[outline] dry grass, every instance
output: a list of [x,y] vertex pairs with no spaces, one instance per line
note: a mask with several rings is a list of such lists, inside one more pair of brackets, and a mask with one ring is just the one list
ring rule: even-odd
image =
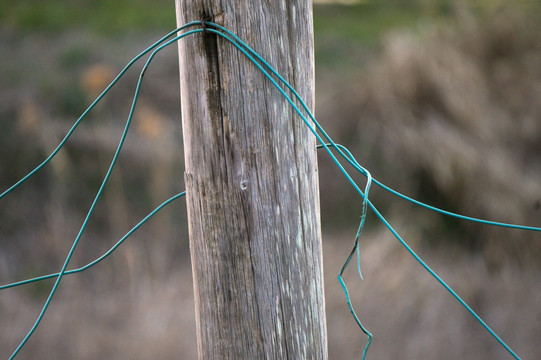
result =
[[[416,198],[461,214],[513,223],[538,225],[541,214],[541,137],[540,106],[541,88],[541,38],[537,23],[510,10],[495,14],[480,22],[463,15],[451,26],[393,33],[384,41],[382,56],[360,82],[340,93],[343,104],[338,116],[347,122],[336,132],[342,132],[355,152],[362,155],[361,161],[381,180]],[[440,217],[425,218],[425,211],[410,213],[411,219],[423,217],[427,232],[422,236],[427,242],[440,244],[442,239],[451,240],[469,250],[480,251],[489,265],[495,270],[508,261],[526,267],[537,266],[541,257],[541,243],[537,234],[445,220]]]

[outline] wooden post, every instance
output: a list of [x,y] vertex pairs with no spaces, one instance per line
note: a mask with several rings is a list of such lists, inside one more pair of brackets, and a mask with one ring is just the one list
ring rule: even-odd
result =
[[[190,243],[194,282],[199,359],[294,359],[327,359],[326,328],[324,303],[318,181],[315,140],[301,120],[273,86],[247,58],[229,43],[212,33],[194,35],[179,42],[182,114],[186,164],[185,181],[186,185]],[[314,65],[312,11],[310,0],[269,1],[265,0],[176,0],[178,25],[206,17],[234,32],[270,62],[297,90],[312,109],[314,101]]]

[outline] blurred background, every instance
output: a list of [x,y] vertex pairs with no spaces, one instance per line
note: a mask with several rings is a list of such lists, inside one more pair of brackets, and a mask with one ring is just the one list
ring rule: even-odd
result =
[[[314,1],[316,60],[316,116],[336,141],[348,147],[376,179],[412,197],[450,211],[500,221],[541,227],[541,3],[537,1],[478,0],[342,1]],[[41,1],[1,1],[0,7],[0,191],[7,189],[49,155],[84,110],[132,57],[176,26],[173,1]],[[181,200],[169,206],[140,229],[106,261],[84,273],[64,279],[46,317],[18,359],[193,359],[197,357],[185,203]],[[523,359],[541,357],[541,234],[458,221],[413,206],[373,187],[371,200],[405,239]],[[127,116],[141,65],[130,71],[81,125],[48,167],[0,202],[0,285],[59,270],[111,160]],[[407,253],[371,213],[361,243],[361,262],[365,279],[361,282],[353,269],[345,276],[360,320],[375,336],[369,359],[509,359],[509,355]],[[84,265],[106,251],[146,214],[170,196],[183,190],[183,150],[180,120],[177,47],[171,46],[158,55],[146,75],[132,129],[117,167],[71,263],[73,267]],[[351,318],[336,276],[351,249],[361,210],[361,201],[323,152],[319,160],[330,359],[360,358],[366,340]],[[54,282],[47,281],[0,292],[0,358],[8,358],[32,325]]]

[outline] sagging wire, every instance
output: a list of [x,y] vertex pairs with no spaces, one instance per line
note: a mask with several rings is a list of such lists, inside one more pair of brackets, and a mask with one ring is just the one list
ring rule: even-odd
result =
[[348,257],[342,267],[337,277],[344,293],[349,310],[360,329],[364,332],[367,337],[367,342],[362,354],[362,360],[365,359],[369,348],[372,342],[373,336],[371,332],[362,324],[355,311],[351,302],[348,289],[342,277],[354,255],[356,254],[357,258],[357,268],[361,281],[363,278],[360,262],[360,251],[359,240],[365,223],[368,203],[368,196],[372,180],[370,172],[360,166],[356,160],[355,161],[358,166],[364,170],[367,177],[367,181],[365,186],[361,218],[352,249]]
[[[363,193],[328,147],[325,142],[310,123],[290,97],[286,94],[284,90],[268,72],[263,68],[261,64],[256,61],[252,55],[258,58],[264,66],[268,68],[273,74],[275,74],[282,83],[291,90],[308,114],[312,114],[300,96],[286,80],[269,64],[258,54],[230,31],[218,25],[211,22],[206,22],[206,25],[220,29],[233,37],[211,28],[206,28],[206,32],[214,33],[228,41],[244,54],[272,83],[293,108],[301,118],[305,124],[320,143],[323,148],[327,151],[333,160],[353,186],[364,199],[368,201],[366,194]],[[368,349],[372,341],[373,335],[364,327],[354,311],[349,298],[349,294],[340,274],[338,278],[344,290],[350,312],[352,313],[357,324],[367,336],[367,342],[364,350],[362,359],[365,359]],[[310,115],[311,119],[315,126],[323,132],[325,137],[332,143],[334,143],[330,137],[325,133],[313,115]],[[233,39],[238,40],[237,44]],[[344,266],[347,267],[347,262]]]
[[[256,57],[285,84],[288,83],[272,67],[247,45],[243,42],[239,40],[240,46],[231,39],[240,40],[234,35],[231,37],[215,30],[209,28],[205,31],[214,33],[227,40],[247,56],[250,60],[271,82],[290,104],[320,143],[321,147],[325,149],[342,173],[359,194],[367,201],[370,207],[378,217],[400,243],[428,273],[436,279],[487,331],[506,351],[516,359],[520,360],[520,358],[460,297],[451,287],[444,282],[442,278],[437,275],[413,250],[400,236],[367,198],[331,151],[329,146],[325,143],[291,99],[272,77],[248,52],[252,53]],[[346,156],[340,147],[329,138],[327,134],[323,134],[335,150],[338,150],[342,157],[356,168],[358,167],[353,156]],[[296,91],[292,90],[293,94],[302,105],[318,129],[321,128]],[[214,23],[208,22],[206,24],[217,28],[231,35],[230,31]],[[363,354],[363,359],[365,358],[368,346],[370,345],[371,339],[369,335],[367,345]],[[285,85],[291,90],[293,88],[289,85]],[[493,225],[502,223],[491,222]],[[354,313],[356,321],[360,322]],[[348,301],[348,295],[346,291],[346,298]],[[364,327],[360,328],[365,331]],[[362,173],[362,170],[357,169]],[[242,48],[241,45],[247,49]]]
[[[105,176],[94,199],[79,231],[66,257],[60,272],[56,275],[56,280],[36,320],[31,328],[8,360],[14,359],[33,334],[39,325],[49,306],[66,271],[73,254],[84,232],[105,187],[111,175],[123,146],[131,123],[138,98],[143,78],[148,67],[155,55],[164,48],[174,43],[183,37],[203,31],[200,29],[190,30],[169,40],[166,40],[176,33],[194,25],[200,24],[200,22],[191,22],[171,32],[135,58],[128,64],[130,65],[145,54],[152,51],[141,71],[136,88],[129,114],[122,134],[118,145]],[[61,143],[53,153],[39,166],[12,187],[4,192],[2,196],[10,192],[34,174],[48,162],[57,153],[67,140],[78,124],[84,117],[82,115]],[[83,115],[87,114],[126,71],[128,67],[127,66],[96,100]]]
[[[318,148],[334,148],[340,155],[344,159],[353,167],[360,167],[360,173],[368,177],[366,169],[362,168],[359,164],[355,162],[354,158],[346,148],[334,142],[315,118],[301,97],[293,87],[267,62],[256,52],[229,30],[217,24],[206,21],[206,25],[211,25],[226,33],[245,48],[266,67],[288,88],[299,102],[310,118],[316,127],[322,134],[329,143],[318,145]],[[541,227],[526,226],[487,220],[463,215],[447,211],[424,203],[402,194],[378,181],[373,179],[374,183],[391,193],[415,204],[437,212],[464,220],[476,222],[488,225],[511,228],[515,229],[541,232]]]
[[59,144],[47,158],[26,175],[9,188],[0,194],[0,199],[1,199],[14,190],[44,167],[51,160],[52,160],[65,144],[71,136],[80,123],[85,119],[88,114],[116,84],[124,75],[129,69],[136,62],[142,57],[157,47],[173,35],[178,32],[190,27],[198,25],[200,21],[193,21],[167,34],[149,47],[133,58],[102,92],[81,115],[73,125]]
[[[108,257],[121,245],[136,231],[145,223],[149,220],[161,210],[168,205],[181,197],[185,196],[186,192],[184,191],[169,198],[153,210],[130,230],[107,251],[102,255],[94,260],[83,266],[75,269],[65,271],[63,275],[69,275],[79,273],[89,269]],[[61,274],[59,272],[50,274],[32,278],[25,280],[0,286],[0,290],[2,290],[32,283],[57,277]]]

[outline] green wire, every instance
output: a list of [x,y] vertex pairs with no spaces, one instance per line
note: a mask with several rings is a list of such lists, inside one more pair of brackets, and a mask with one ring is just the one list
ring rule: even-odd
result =
[[[318,147],[332,147],[336,149],[343,158],[355,167],[360,167],[359,163],[354,163],[354,158],[346,148],[334,142],[315,118],[305,103],[295,89],[256,52],[252,49],[244,42],[229,30],[217,24],[207,22],[206,24],[213,26],[225,32],[243,46],[254,56],[266,66],[293,94],[307,113],[316,127],[330,143],[318,145]],[[477,222],[489,225],[525,230],[536,231],[541,231],[541,227],[524,226],[500,222],[491,221],[462,215],[443,210],[421,202],[406,196],[390,188],[375,179],[373,180],[377,185],[399,197],[431,210],[439,212],[446,215],[456,217],[464,220]],[[363,175],[368,176],[368,171],[362,167],[360,171]],[[348,152],[347,156],[343,151]]]
[[[498,341],[503,348],[507,351],[516,359],[520,359],[516,353],[476,314],[460,297],[457,293],[438,276],[409,246],[399,235],[379,212],[371,202],[368,202],[370,207],[378,217],[397,239],[423,268],[439,282],[493,337]],[[343,174],[362,197],[366,200],[366,195],[362,192],[325,143],[310,124],[291,99],[262,66],[245,50],[239,45],[234,42],[230,37],[212,29],[207,29],[206,31],[215,33],[220,36],[229,41],[248,57],[262,72],[264,76],[268,78],[294,109],[305,123],[320,143],[322,147],[326,150],[337,165]],[[257,56],[268,69],[273,69],[270,65],[259,56]],[[355,166],[355,161],[344,155],[342,156]],[[336,149],[340,148],[327,136],[326,137]],[[366,354],[366,351],[371,340],[369,335],[369,341],[363,353],[363,360]],[[209,25],[214,26],[220,29],[225,29],[220,26],[212,23],[206,23]],[[249,52],[256,53],[247,46],[241,42],[242,45],[249,49]],[[312,114],[311,118],[317,127],[317,122]],[[285,84],[286,82],[280,75],[279,79]],[[303,104],[305,103],[299,97],[296,98]],[[274,70],[270,70],[275,74],[277,74]],[[232,32],[224,30],[229,34]],[[306,105],[303,105],[306,111]],[[355,319],[359,323],[358,318]],[[341,150],[338,151],[343,154]],[[350,312],[352,310],[350,305]]]
[[[368,205],[383,223],[421,266],[436,279],[515,359],[520,359],[456,293],[412,250],[368,199],[368,193],[372,180],[379,186],[395,195],[431,210],[470,221],[474,221],[490,225],[501,226],[526,230],[541,231],[541,228],[509,224],[479,219],[449,212],[423,203],[403,195],[372,178],[369,172],[361,166],[347,149],[341,145],[335,143],[316,120],[300,96],[286,80],[256,52],[230,31],[221,26],[207,21],[207,25],[215,27],[221,31],[210,28],[189,31],[162,44],[167,39],[176,33],[190,26],[201,25],[200,20],[189,23],[170,33],[135,57],[79,118],[59,145],[47,159],[18,182],[0,195],[0,199],[12,191],[48,163],[63,146],[80,122],[107,93],[125,73],[132,64],[147,53],[155,49],[149,57],[143,68],[138,82],[129,116],[119,144],[109,168],[79,232],[60,272],[3,286],[0,290],[11,287],[55,277],[57,279],[43,308],[33,327],[9,359],[13,359],[28,340],[38,326],[52,299],[61,280],[64,275],[84,271],[109,256],[128,237],[152,216],[162,208],[185,193],[178,194],[163,203],[140,222],[107,252],[99,258],[80,268],[72,270],[66,270],[72,255],[82,235],[113,169],[124,142],[133,114],[144,74],[155,54],[167,46],[186,36],[196,33],[206,31],[214,33],[228,41],[240,50],[272,83],[289,103],[316,137],[321,147],[325,149],[342,173],[363,199],[363,210],[353,249],[341,270],[338,277],[345,294],[349,309],[358,325],[368,337],[367,343],[362,358],[364,359],[372,340],[372,334],[364,328],[353,309],[347,288],[341,276],[347,267],[355,251],[359,259],[359,248],[358,243],[366,217],[366,212]],[[367,177],[367,184],[363,193],[330,149],[332,146],[340,155],[344,159],[363,175]],[[312,122],[329,143],[325,142],[283,89],[261,65],[267,68],[291,91],[302,107],[306,111]],[[358,261],[358,269],[361,279],[360,259]],[[262,63],[260,65],[254,57]]]
[[[372,179],[374,183],[392,194],[412,203],[425,208],[442,214],[471,222],[475,222],[487,225],[510,228],[514,229],[532,231],[540,232],[541,228],[539,227],[526,226],[501,222],[492,221],[468,216],[463,215],[444,210],[427,204],[414,199],[403,194],[387,186],[376,179]],[[339,144],[334,144],[340,149],[347,153],[348,158],[352,161],[352,165],[362,174],[366,176],[366,169],[361,167],[347,148]]]
[[[112,247],[106,252],[98,258],[87,264],[79,268],[65,271],[63,275],[69,275],[82,272],[94,266],[109,256],[129,237],[145,223],[167,205],[181,197],[187,193],[184,191],[168,199],[157,207],[145,217],[135,226],[128,232]],[[9,284],[0,286],[0,290],[28,284],[52,278],[58,277],[61,273],[53,273],[51,274],[45,275]]]
[[200,21],[193,21],[173,31],[166,35],[149,47],[132,59],[116,77],[82,114],[74,124],[63,139],[51,154],[40,164],[12,186],[0,194],[0,200],[31,177],[47,164],[60,150],[65,144],[77,127],[88,114],[102,99],[127,71],[133,64],[146,54],[151,51],[162,43],[168,38],[185,28],[200,24]]
[[[291,99],[270,75],[248,52],[235,42],[228,36],[210,28],[205,31],[217,34],[230,42],[249,58],[256,67],[268,78],[295,110],[314,135],[326,150],[334,161],[342,171],[342,172],[363,198],[367,200],[367,198],[340,163],[336,157],[332,153],[323,140],[299,109],[293,102]],[[361,330],[367,335],[368,339],[363,355],[363,360],[364,360],[372,339],[372,335],[362,324],[355,314],[354,318]],[[257,54],[258,59],[263,62],[264,65],[270,69],[273,68],[267,63]],[[350,302],[348,302],[350,312],[354,314],[355,312]],[[346,288],[344,287],[347,300],[349,296]],[[288,83],[280,76],[280,80],[285,84]],[[255,54],[255,52],[250,49],[249,51]],[[206,23],[212,26],[216,24]],[[248,49],[250,48],[242,43],[241,43]],[[316,125],[317,123],[313,117],[313,120]],[[339,276],[339,280],[341,280],[341,273]],[[271,70],[276,74],[275,70]]]
[[[412,249],[391,226],[388,222],[379,212],[371,202],[369,205],[374,212],[397,239],[423,268],[428,272],[473,316],[485,329],[490,334],[516,359],[520,359],[516,353],[502,340],[498,336],[460,297],[457,293],[440,278]],[[392,193],[404,198],[409,200],[409,198],[393,190],[378,182],[374,178],[374,182],[387,190],[391,190]],[[478,221],[481,219],[476,219],[472,221],[488,223],[492,225],[513,227],[509,224],[485,221]],[[349,151],[349,150],[341,145],[336,145],[343,149],[357,165],[358,163]],[[415,201],[420,205],[431,208],[436,211],[440,211],[444,213],[448,213],[446,211],[431,207],[431,206]],[[356,166],[357,171],[363,173],[364,169],[359,166]],[[520,227],[518,228],[526,228],[529,230],[533,230],[538,228]],[[460,215],[457,216],[459,217],[471,219]],[[458,214],[449,213],[449,214],[456,215]]]
[[367,342],[363,351],[362,356],[362,360],[366,358],[367,353],[373,339],[372,333],[365,328],[362,324],[355,311],[353,307],[350,299],[349,292],[343,279],[339,274],[338,279],[340,284],[344,292],[346,300],[349,310],[357,324],[361,329],[367,336]]
[[129,115],[117,149],[110,164],[109,168],[97,193],[77,236],[56,279],[55,283],[37,319],[32,327],[16,349],[10,357],[10,360],[14,359],[35,331],[44,316],[65,272],[73,254],[86,228],[87,224],[106,185],[113,170],[122,148],[130,126],[137,101],[142,81],[144,74],[155,55],[164,48],[169,45],[184,37],[204,30],[198,29],[189,31],[166,42],[155,49],[151,54],[145,64],[140,74]]
[[[369,172],[365,170],[365,174],[368,178],[364,194],[345,170],[338,160],[331,152],[327,146],[300,111],[282,89],[265,71],[258,66],[263,72],[273,83],[292,106],[319,141],[348,180],[363,198],[363,212],[361,218],[361,222],[358,230],[353,249],[343,266],[338,276],[338,278],[343,288],[347,303],[350,311],[354,316],[355,321],[359,327],[367,336],[367,343],[362,358],[364,360],[372,340],[372,335],[362,324],[356,314],[349,299],[349,293],[342,279],[343,273],[347,267],[355,251],[357,252],[357,266],[359,274],[362,280],[362,274],[360,264],[359,248],[358,241],[363,227],[366,214],[367,197],[371,182],[371,177]],[[244,47],[277,77],[292,93],[299,102],[317,128],[330,143],[330,146],[334,147],[346,160],[349,160],[341,151],[322,127],[310,111],[308,107],[294,88],[267,62],[244,42],[233,33],[227,29],[219,25],[212,23],[208,24],[225,32],[233,38]],[[251,62],[255,62],[249,55]]]

